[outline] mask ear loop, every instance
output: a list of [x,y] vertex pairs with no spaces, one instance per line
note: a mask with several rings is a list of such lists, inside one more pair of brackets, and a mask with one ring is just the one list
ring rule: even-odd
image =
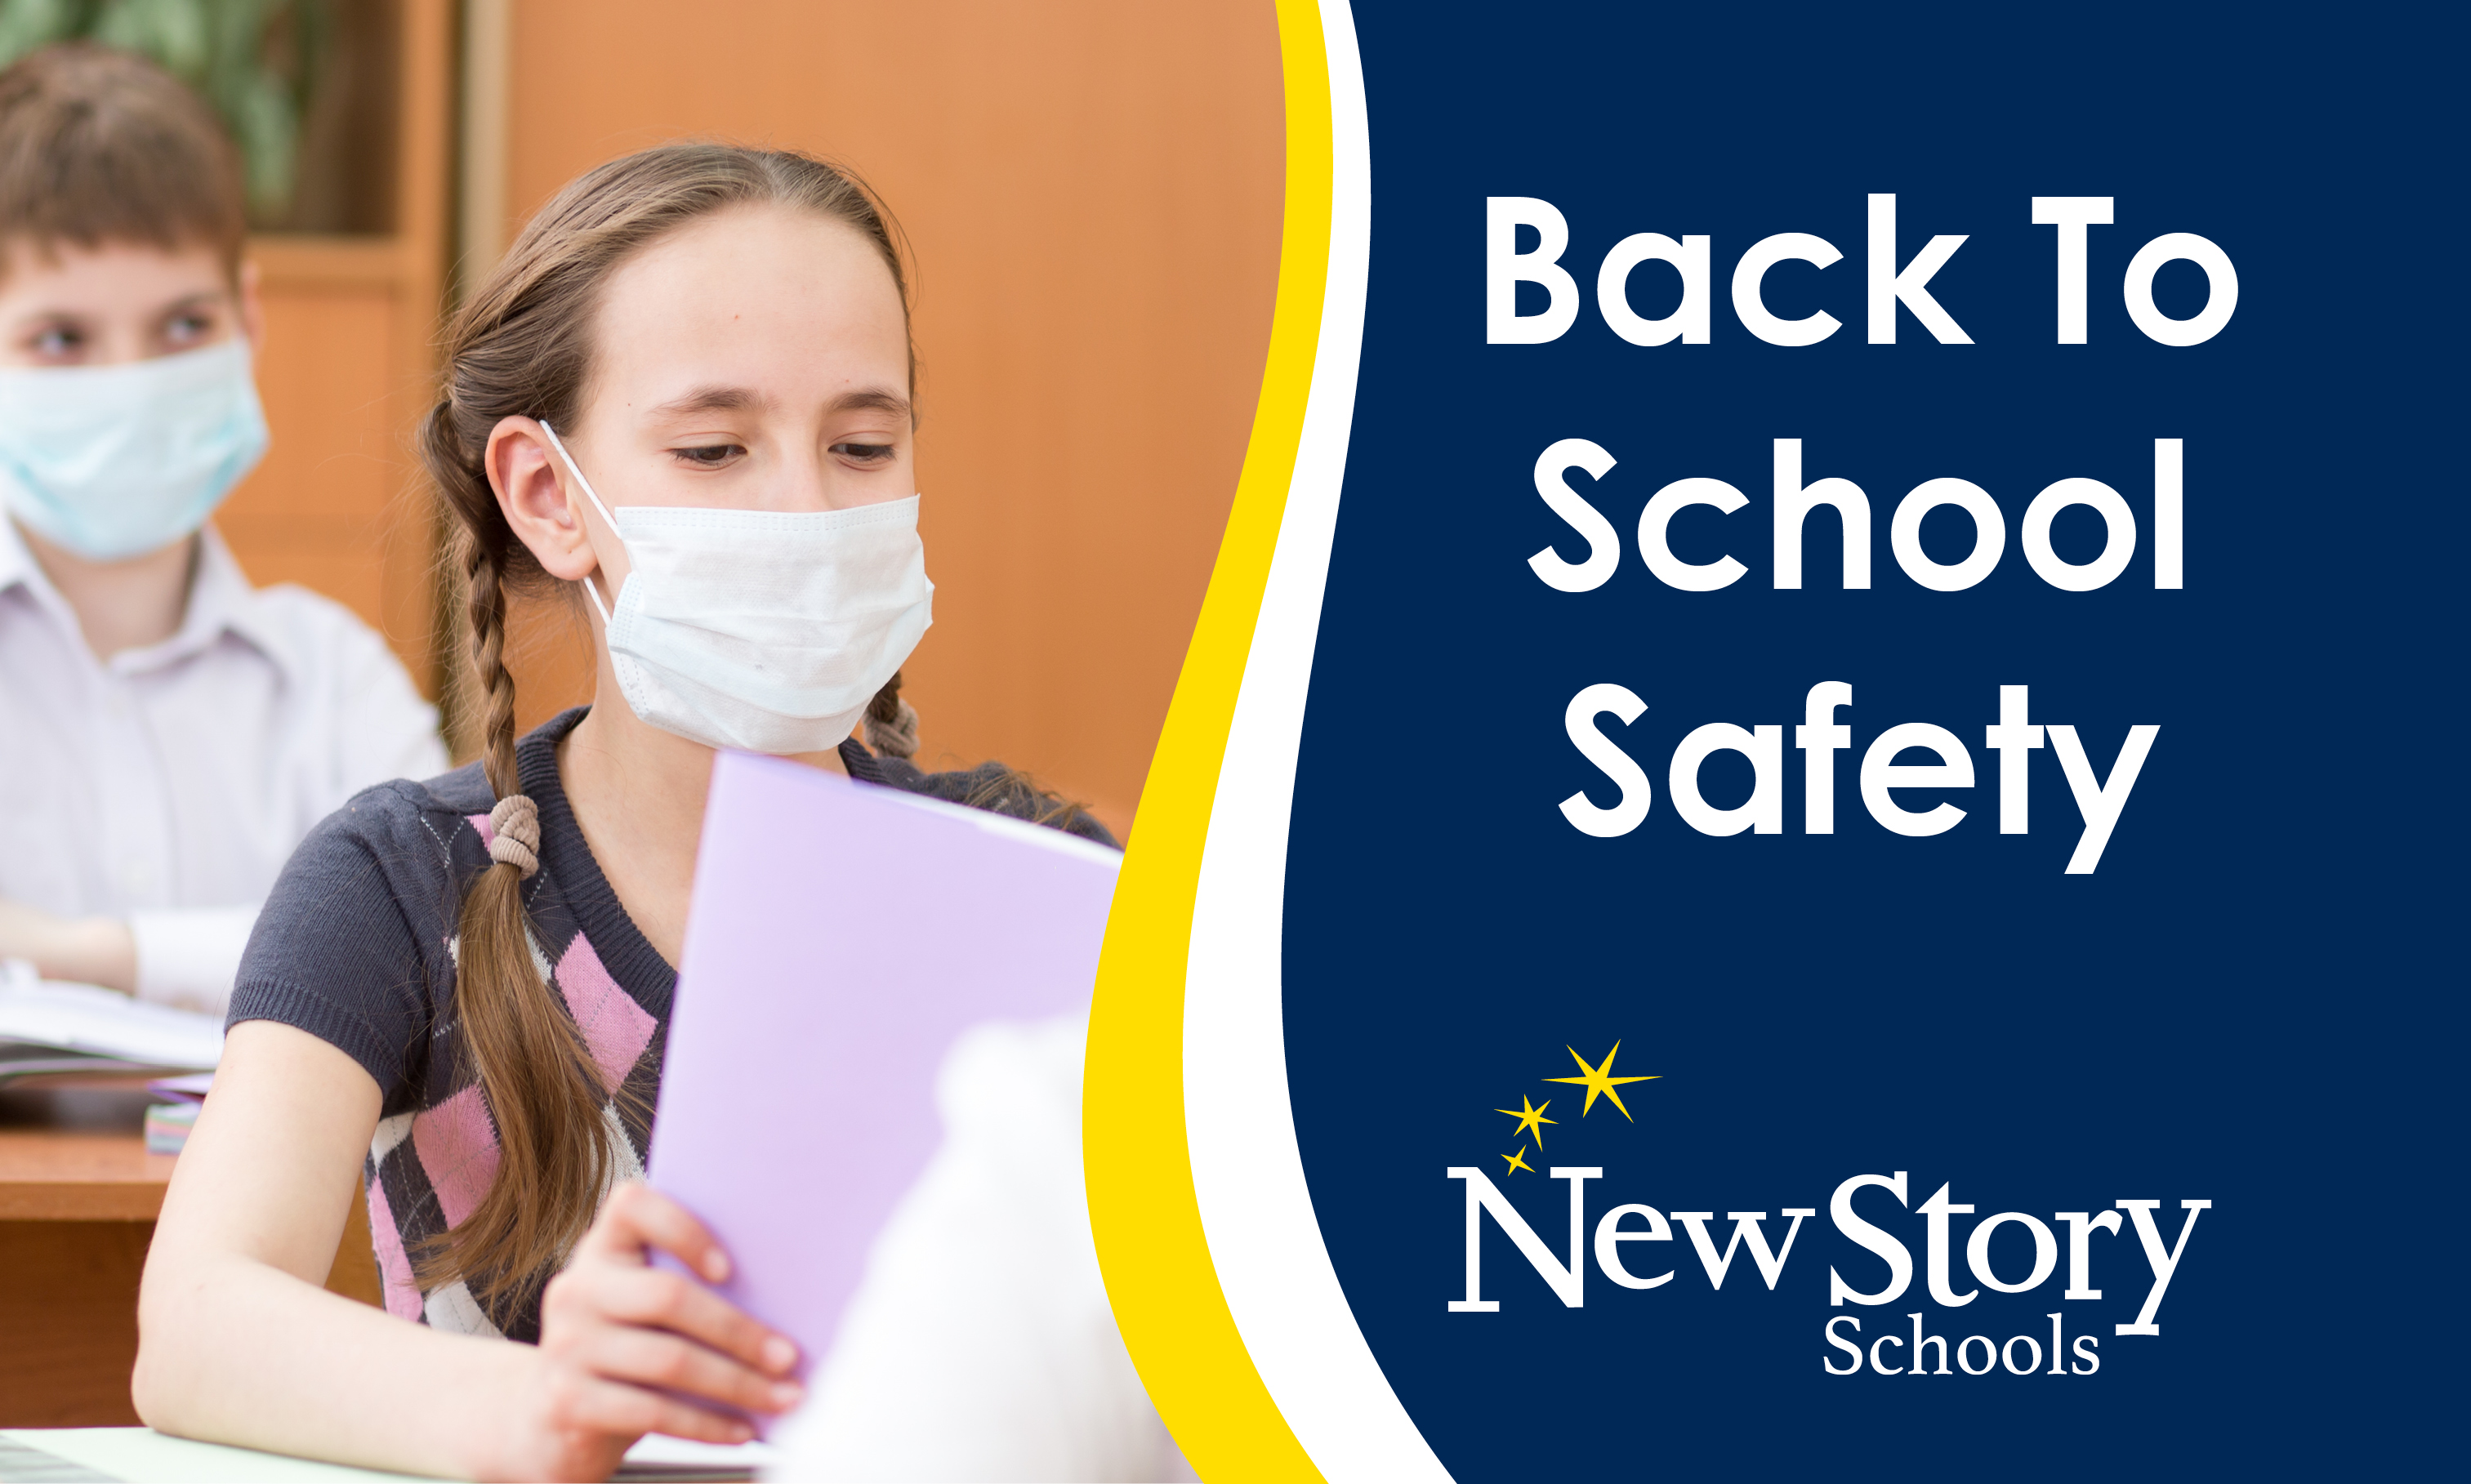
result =
[[[624,539],[614,518],[600,500],[551,424],[541,419],[540,424],[552,444],[582,488],[593,506],[600,515],[624,548]],[[600,598],[598,585],[590,576],[583,579],[587,594],[605,629],[611,625],[611,613]]]

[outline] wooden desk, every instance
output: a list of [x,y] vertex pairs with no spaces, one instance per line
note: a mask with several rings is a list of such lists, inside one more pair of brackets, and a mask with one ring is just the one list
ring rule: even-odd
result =
[[[146,1252],[176,1159],[145,1153],[141,1124],[149,1101],[142,1077],[55,1077],[0,1087],[0,1427],[123,1425],[137,1423],[127,1386],[136,1353],[136,1298]],[[364,1201],[356,1201],[326,1286],[373,1306],[380,1298]]]

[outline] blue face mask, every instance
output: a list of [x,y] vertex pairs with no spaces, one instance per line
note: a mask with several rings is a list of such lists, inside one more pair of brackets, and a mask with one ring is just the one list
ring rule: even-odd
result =
[[0,370],[0,504],[32,530],[90,560],[117,560],[159,549],[195,532],[267,450],[268,432],[252,378],[247,343],[239,338],[214,347],[109,366]]

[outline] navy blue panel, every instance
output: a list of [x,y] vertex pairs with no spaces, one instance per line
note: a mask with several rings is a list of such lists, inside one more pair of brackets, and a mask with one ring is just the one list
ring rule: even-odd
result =
[[[1341,1280],[1383,1368],[1447,1465],[1464,1481],[1693,1470],[1866,1477],[2303,1476],[2415,1460],[2459,1401],[2460,1150],[2461,471],[2459,127],[2437,61],[2461,55],[2458,12],[1844,8],[1450,7],[1357,5],[1372,132],[1373,254],[1360,396],[1301,756],[1284,931],[1289,1070],[1307,1176]],[[1552,1166],[1586,1166],[1588,1226],[1614,1204],[1724,1213],[1813,1208],[1773,1292],[1743,1250],[1718,1292],[1685,1237],[1621,1249],[1654,1290],[1619,1288],[1588,1259],[1583,1307],[1567,1308],[1486,1216],[1483,1313],[1462,1313],[1462,1166],[1481,1166],[1557,1252],[1569,1218]],[[2032,1213],[2059,1237],[2059,1270],[2036,1289],[1943,1307],[1926,1291],[1923,1217],[1873,1188],[1855,1206],[1912,1250],[1912,1288],[1892,1305],[1830,1307],[1830,1270],[1872,1292],[1888,1269],[1830,1222],[1829,1197],[1848,1176],[1901,1172],[1912,1207],[1950,1185],[1953,1287],[1972,1291],[1965,1236],[1992,1213]],[[2083,825],[2053,748],[2033,752],[2030,833],[1998,833],[1997,757],[1982,745],[2003,684],[2030,686],[2033,722],[2072,724],[2104,775],[2136,723],[2160,730],[2096,872],[2063,875]],[[1484,342],[1485,198],[1541,197],[1567,217],[1579,321],[1548,345]],[[1637,231],[1712,238],[1712,343],[1629,345],[1596,313],[1596,267],[1615,241]],[[1666,783],[1675,744],[1706,722],[1784,727],[1783,831],[1714,838],[1683,823]],[[1982,485],[2005,512],[2006,557],[1969,592],[1925,591],[1890,554],[1890,516],[1908,489],[1945,475]],[[2120,284],[2137,247],[2170,231],[2206,236],[2237,265],[2237,316],[2203,345],[2158,345],[2130,323]],[[2035,493],[2068,476],[2109,483],[2137,518],[2137,555],[2106,588],[2059,592],[2028,567],[2020,529]],[[1968,812],[1947,834],[1909,839],[1873,822],[1855,781],[1862,750],[1889,725],[1945,726],[1972,754],[1975,788],[1896,795]],[[1881,1335],[2049,1339],[2052,1312],[2101,1359],[2094,1375],[1848,1375],[1824,1326],[1865,1347]],[[1810,517],[1802,591],[1771,586],[1775,438],[1803,439],[1805,479],[1851,479],[1871,500],[1872,588],[1840,591],[1835,516]],[[1968,237],[1929,289],[1977,343],[1944,346],[1904,313],[1893,346],[1866,342],[1864,203],[1895,193],[1901,263],[1937,233]],[[1601,482],[1569,476],[1623,536],[1619,569],[1591,593],[1549,589],[1526,557],[1587,549],[1533,489],[1539,452],[1577,436],[1620,460]],[[1582,836],[1557,805],[1618,791],[1565,737],[1564,707],[1601,681],[1647,702],[1636,723],[1600,722],[1655,784],[1649,816],[1618,839]],[[2121,1336],[2153,1280],[2134,1230],[2089,1237],[2095,1300],[2069,1300],[2064,1211],[2094,1212],[2154,1198],[2165,1237],[2208,1199],[2149,1335]],[[1790,230],[1824,237],[1845,258],[1770,274],[1772,310],[1832,313],[1845,328],[1802,349],[1758,342],[1732,313],[1732,265],[1755,240]],[[1721,592],[1668,589],[1642,565],[1634,527],[1653,492],[1689,475],[1725,480],[1750,503],[1675,519],[1675,553],[1749,568]],[[2055,233],[2030,221],[2034,196],[2112,196],[2115,223],[2090,228],[2088,344],[2055,344]],[[1833,835],[1805,834],[1799,724],[1810,686],[1848,682]],[[2185,589],[2154,588],[2154,438],[2184,439]],[[1629,1119],[1555,1082],[1618,1043]],[[2194,315],[2205,279],[2182,261],[2155,282],[2164,313]],[[1728,752],[1702,773],[1711,804],[1740,803],[1752,769]],[[2056,523],[2059,554],[2088,561],[2104,530],[2082,507]],[[1989,1254],[2006,1282],[2033,1266],[2029,1229],[2006,1225]],[[1493,1109],[1552,1099],[1541,1152]],[[1651,264],[1633,275],[1641,313],[1670,307],[1673,271]],[[1943,512],[1922,530],[1937,560],[1962,554],[1963,519]]]

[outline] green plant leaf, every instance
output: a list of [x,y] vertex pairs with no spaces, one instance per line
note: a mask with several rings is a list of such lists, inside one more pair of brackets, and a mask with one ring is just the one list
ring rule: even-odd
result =
[[207,0],[106,0],[95,22],[92,34],[98,41],[144,54],[193,85],[204,82],[212,56]]
[[73,0],[0,0],[0,66],[12,62],[27,53],[73,34],[81,20],[80,8]]

